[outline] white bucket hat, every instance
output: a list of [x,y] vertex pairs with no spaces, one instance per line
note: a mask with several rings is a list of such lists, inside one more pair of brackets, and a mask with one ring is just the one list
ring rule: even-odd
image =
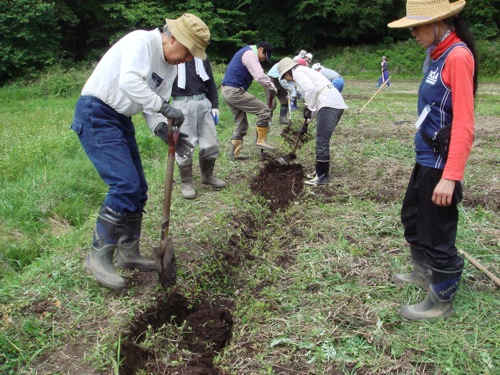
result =
[[447,0],[407,0],[406,9],[406,16],[398,20],[392,22],[388,24],[388,27],[393,28],[403,28],[419,26],[436,22],[450,17],[460,12],[464,7],[466,3],[465,0],[461,0],[451,3]]
[[313,56],[311,53],[308,53],[304,56],[312,60]]
[[278,63],[278,67],[279,77],[280,80],[283,79],[283,75],[287,72],[293,68],[298,65],[298,63],[293,61],[290,57],[285,57]]
[[323,66],[319,63],[315,63],[314,65],[313,63],[312,69],[315,70],[323,68]]

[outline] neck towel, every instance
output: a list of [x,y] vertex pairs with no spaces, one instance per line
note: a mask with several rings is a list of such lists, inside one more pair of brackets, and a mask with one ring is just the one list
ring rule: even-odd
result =
[[[203,60],[199,58],[195,57],[194,56],[196,73],[203,81],[207,81],[209,78],[208,74],[207,74],[203,64]],[[180,63],[182,64],[178,64],[178,87],[184,89],[185,89],[186,83],[186,72],[185,63]]]

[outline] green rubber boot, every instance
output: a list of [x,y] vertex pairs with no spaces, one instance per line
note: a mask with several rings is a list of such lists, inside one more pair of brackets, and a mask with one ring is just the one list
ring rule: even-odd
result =
[[181,180],[181,188],[182,194],[185,199],[194,199],[196,196],[196,192],[193,185],[192,172],[192,163],[188,163],[184,164],[178,164]]
[[393,274],[391,278],[392,282],[396,284],[410,283],[415,285],[425,290],[429,290],[429,287],[431,271],[429,266],[427,262],[426,250],[424,248],[414,245],[410,245],[411,258],[413,265],[413,271],[409,274]]
[[92,246],[90,252],[85,261],[85,266],[92,274],[97,281],[104,286],[113,289],[122,289],[125,285],[125,281],[116,271],[113,265],[113,258],[117,243],[121,235],[125,222],[125,216],[104,205],[102,205],[99,212],[93,236]]
[[428,293],[424,301],[418,304],[405,306],[401,307],[400,312],[401,316],[410,320],[430,320],[440,318],[445,318],[449,316],[453,313],[453,301],[457,292],[463,269],[463,259],[462,262],[462,268],[458,270],[446,271],[432,268],[431,280]]
[[127,220],[122,234],[119,239],[115,259],[115,264],[117,267],[124,268],[137,269],[141,271],[157,271],[157,267],[154,261],[148,259],[142,255],[139,250],[142,222],[142,212],[127,215]]
[[209,185],[216,189],[222,189],[226,186],[226,182],[218,178],[213,175],[216,159],[212,158],[207,158],[200,156],[199,157],[200,168],[201,174],[201,184]]

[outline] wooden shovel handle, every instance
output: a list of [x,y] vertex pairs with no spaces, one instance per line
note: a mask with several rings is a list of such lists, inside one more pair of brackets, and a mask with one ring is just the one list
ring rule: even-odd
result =
[[167,162],[166,173],[166,177],[164,189],[164,197],[162,219],[161,243],[160,248],[163,248],[162,244],[165,242],[168,236],[170,216],[170,211],[171,201],[173,186],[173,177],[175,161],[175,153],[176,143],[179,135],[179,131],[177,127],[172,126],[171,120],[167,124],[169,145]]
[[475,267],[479,270],[483,272],[495,285],[498,289],[500,286],[500,279],[490,272],[487,268],[482,265],[475,259],[462,249],[458,249],[458,253],[463,256]]
[[293,148],[291,152],[294,156],[295,154],[297,149],[300,142],[302,138],[302,133],[305,129],[306,128],[308,123],[308,119],[304,119],[304,121],[301,129],[300,130]]

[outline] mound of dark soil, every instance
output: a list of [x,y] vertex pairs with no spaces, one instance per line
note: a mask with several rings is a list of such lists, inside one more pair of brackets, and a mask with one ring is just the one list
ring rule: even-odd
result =
[[[231,313],[224,307],[206,302],[192,305],[182,294],[175,292],[167,296],[157,296],[157,304],[136,317],[130,325],[129,331],[122,339],[120,351],[122,361],[120,367],[120,374],[127,375],[136,374],[138,370],[146,370],[150,373],[165,373],[198,375],[221,374],[221,371],[214,367],[213,361],[218,352],[224,348],[231,338],[233,321]],[[146,332],[157,330],[164,325],[174,324],[181,328],[184,324],[189,328],[182,335],[182,340],[177,343],[178,347],[192,354],[193,359],[186,364],[174,368],[165,363],[157,363],[152,352],[143,349],[139,346],[146,339]]]
[[305,176],[301,164],[288,164],[282,165],[276,161],[270,161],[265,164],[258,175],[251,180],[250,184],[250,188],[254,193],[262,195],[266,201],[266,205],[273,211],[282,210],[287,208],[290,202],[297,199],[303,191]]

